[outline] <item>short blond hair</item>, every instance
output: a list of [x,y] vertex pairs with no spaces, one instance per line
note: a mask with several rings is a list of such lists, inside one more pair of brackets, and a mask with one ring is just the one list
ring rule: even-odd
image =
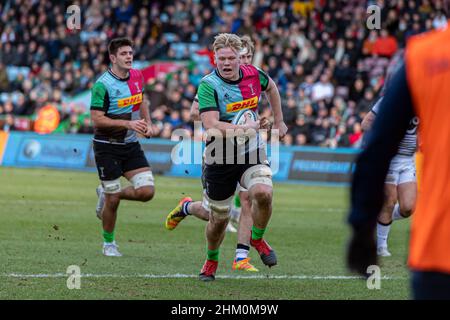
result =
[[255,50],[255,48],[254,44],[252,40],[248,35],[245,35],[241,37],[242,47],[243,49],[247,48],[249,53],[253,54]]
[[221,49],[226,48],[231,48],[237,52],[239,53],[242,49],[242,42],[240,37],[234,34],[226,33],[222,33],[215,36],[213,46],[214,53]]

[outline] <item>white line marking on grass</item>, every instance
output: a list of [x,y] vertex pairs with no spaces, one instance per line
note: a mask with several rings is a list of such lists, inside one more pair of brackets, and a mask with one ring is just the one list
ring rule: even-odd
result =
[[76,205],[85,204],[85,202],[81,200],[80,201],[58,200],[43,200],[21,199],[0,199],[0,204],[8,204],[13,203],[16,205],[69,205]]
[[283,208],[279,210],[286,211],[303,212],[307,212],[311,213],[318,212],[335,213],[340,212],[345,212],[349,209],[345,208],[323,208],[303,207],[294,208],[288,207],[283,207]]
[[[363,279],[363,277],[357,276],[339,276],[331,275],[327,276],[313,275],[239,275],[217,275],[216,278],[223,279],[277,279],[300,280],[348,280]],[[81,277],[88,278],[134,278],[157,279],[173,279],[194,278],[198,278],[198,275],[192,274],[119,274],[81,274]],[[2,274],[0,277],[15,278],[66,278],[68,275],[64,273],[44,274],[27,274],[11,273],[9,274]],[[382,276],[381,280],[405,280],[408,278],[402,277]]]

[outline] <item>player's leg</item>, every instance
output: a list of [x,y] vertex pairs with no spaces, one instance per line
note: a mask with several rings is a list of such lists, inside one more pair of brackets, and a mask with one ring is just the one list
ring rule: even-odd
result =
[[192,201],[187,204],[184,210],[185,214],[194,216],[201,220],[205,221],[209,221],[209,212],[206,210],[202,204],[202,201]]
[[385,197],[383,205],[380,213],[378,217],[377,228],[377,251],[378,255],[383,256],[389,256],[391,255],[388,250],[388,238],[392,222],[392,214],[397,201],[397,188],[396,184],[389,183],[385,183],[384,189]]
[[388,238],[392,222],[392,214],[398,199],[397,188],[399,181],[400,174],[401,168],[401,164],[396,157],[391,162],[385,180],[385,184],[384,189],[385,197],[383,205],[380,213],[378,217],[377,230],[377,254],[381,256],[389,256],[391,255],[388,250]]
[[269,166],[261,164],[250,166],[243,174],[241,180],[241,185],[249,190],[249,196],[251,203],[251,207],[253,222],[250,244],[257,250],[264,264],[269,266],[273,266],[277,264],[276,254],[263,238],[265,232],[272,213],[272,173]]
[[154,178],[148,162],[142,149],[139,143],[132,143],[127,146],[127,152],[122,164],[123,175],[132,185],[123,189],[120,194],[121,199],[135,201],[139,201],[146,202],[151,200],[154,196],[155,191],[154,182]]
[[230,220],[225,231],[235,233],[238,231],[234,225],[232,224],[234,223],[238,224],[240,214],[241,210],[241,206],[240,202],[239,191],[242,187],[238,184],[232,203],[230,214]]
[[194,216],[204,221],[209,221],[209,213],[202,205],[202,201],[194,201],[189,197],[183,197],[180,201],[176,207],[170,211],[166,218],[165,224],[166,230],[172,230],[176,228],[181,221],[190,215]]
[[399,205],[393,213],[393,220],[397,220],[405,218],[411,216],[414,210],[417,196],[417,190],[416,173],[414,161],[415,160],[411,159],[405,162],[405,167],[400,174],[399,182],[398,189],[397,187],[398,193]]
[[[176,228],[180,222],[188,216],[192,215],[202,220],[207,221],[209,220],[209,213],[202,204],[202,201],[194,201],[189,197],[185,197],[181,199],[176,207],[170,211],[166,218],[165,225],[166,230],[172,230]],[[205,182],[203,174],[201,179],[203,188],[204,190],[206,187]],[[204,166],[202,166],[202,170],[204,170]]]
[[101,184],[97,189],[99,198],[97,206],[97,216],[101,218],[103,229],[103,254],[107,256],[122,256],[118,250],[115,241],[115,237],[114,233],[117,215],[117,211],[120,201],[121,183],[120,185],[121,167],[120,152],[116,149],[114,145],[94,142],[93,146],[94,150],[95,159]]
[[210,281],[215,279],[215,274],[217,269],[219,256],[219,249],[225,235],[225,230],[230,218],[231,201],[232,201],[240,174],[240,168],[235,166],[223,165],[204,166],[205,187],[204,198],[203,204],[210,214],[208,223],[205,231],[207,243],[207,258],[200,272],[199,279],[205,281]]
[[250,263],[250,259],[248,257],[250,246],[251,230],[253,223],[250,200],[249,195],[247,190],[241,187],[240,188],[239,197],[240,199],[241,213],[240,213],[238,229],[238,240],[235,257],[232,268],[234,270],[242,270],[247,271],[256,272],[259,270]]
[[154,179],[150,167],[145,167],[141,168],[128,171],[123,174],[126,179],[130,181],[131,186],[124,187],[120,193],[120,199],[126,200],[147,202],[151,200],[154,196],[155,191],[154,184]]
[[230,218],[233,222],[238,223],[239,221],[240,216],[241,212],[241,208],[242,208],[240,195],[241,191],[240,191],[242,187],[239,184],[238,189],[238,194],[235,195],[232,204],[232,206],[230,214]]
[[108,181],[102,181],[102,183],[104,190],[105,203],[102,212],[103,240],[104,241],[103,248],[103,254],[107,256],[121,256],[121,254],[118,250],[118,247],[115,241],[115,228],[117,217],[117,212],[120,202],[120,179]]
[[407,218],[413,214],[415,206],[417,195],[417,184],[414,182],[407,182],[399,185],[398,188],[399,205],[398,210],[393,212],[393,220],[397,220]]
[[225,235],[226,227],[229,221],[229,214],[231,207],[232,196],[224,200],[213,200],[206,194],[209,205],[210,215],[205,232],[207,243],[207,258],[205,263],[203,266],[199,276],[200,280],[207,281],[215,280],[215,273],[217,268],[219,256],[219,249]]
[[238,226],[241,212],[241,203],[239,193],[241,188],[242,188],[239,184],[237,188],[236,192],[237,191],[232,202],[232,205],[230,213],[230,221],[228,225],[227,226],[227,232],[233,232],[233,233],[238,231],[234,225],[234,224]]

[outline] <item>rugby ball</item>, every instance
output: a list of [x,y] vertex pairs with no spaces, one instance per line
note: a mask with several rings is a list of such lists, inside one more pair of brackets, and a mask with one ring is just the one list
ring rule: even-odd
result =
[[[254,121],[256,121],[258,117],[258,116],[254,111],[247,109],[238,112],[234,117],[232,121],[232,124],[239,125],[244,125],[249,117]],[[244,144],[248,141],[248,137],[244,135],[245,136],[240,136],[236,137],[236,141],[238,145],[240,145]]]
[[242,125],[246,123],[248,117],[250,116],[253,121],[256,121],[258,117],[256,113],[254,111],[247,109],[245,109],[240,111],[233,117],[232,124],[238,125]]

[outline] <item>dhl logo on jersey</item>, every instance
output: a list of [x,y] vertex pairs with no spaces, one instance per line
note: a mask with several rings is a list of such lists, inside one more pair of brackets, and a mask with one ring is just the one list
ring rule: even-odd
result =
[[118,107],[121,108],[126,107],[130,105],[133,105],[141,103],[143,99],[143,97],[142,93],[140,93],[126,98],[120,99],[118,101]]
[[226,107],[226,112],[234,112],[239,111],[244,109],[248,109],[256,107],[258,104],[258,98],[256,95],[255,97],[241,101],[233,103],[227,104]]

